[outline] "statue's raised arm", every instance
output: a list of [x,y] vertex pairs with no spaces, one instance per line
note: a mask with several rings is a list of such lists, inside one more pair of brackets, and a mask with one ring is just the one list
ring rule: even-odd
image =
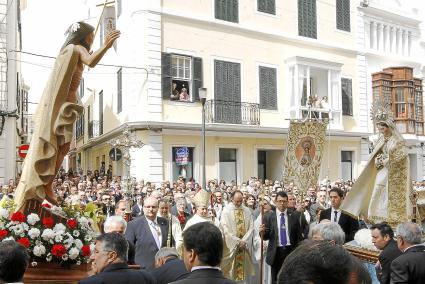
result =
[[77,94],[85,65],[93,67],[97,64],[120,35],[120,31],[114,30],[106,36],[105,42],[97,51],[89,53],[94,40],[94,27],[82,21],[71,25],[67,31],[67,38],[58,55],[51,74],[44,90],[35,115],[35,127],[27,156],[24,162],[21,177],[15,193],[16,210],[24,211],[25,207],[30,200],[36,200],[41,202],[45,199],[52,203],[57,205],[57,199],[52,187],[52,183],[63,161],[64,157],[68,152],[73,134],[74,122],[82,112],[83,108]]

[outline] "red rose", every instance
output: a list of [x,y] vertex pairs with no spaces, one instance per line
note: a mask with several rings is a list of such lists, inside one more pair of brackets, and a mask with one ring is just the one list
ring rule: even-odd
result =
[[52,206],[50,204],[46,203],[42,204],[43,207],[48,208],[50,209]]
[[7,236],[8,235],[8,231],[6,230],[0,230],[0,240],[1,240]]
[[42,221],[43,225],[47,228],[52,228],[54,224],[54,219],[51,217],[46,217],[42,219]]
[[21,239],[17,240],[17,242],[27,248],[30,246],[30,242],[28,238],[22,237],[24,238],[19,238]]
[[54,246],[53,244],[51,251],[52,255],[59,258],[63,256],[66,252],[66,248],[63,245],[59,244],[55,244]]
[[26,221],[26,217],[23,213],[19,212],[14,212],[16,213],[13,213],[11,217],[11,221],[24,222]]
[[82,253],[82,254],[84,257],[89,256],[90,256],[91,252],[90,247],[89,245],[83,245],[81,249]]
[[68,221],[67,219],[67,224],[70,229],[75,229],[77,226],[77,221],[74,219],[69,219]]

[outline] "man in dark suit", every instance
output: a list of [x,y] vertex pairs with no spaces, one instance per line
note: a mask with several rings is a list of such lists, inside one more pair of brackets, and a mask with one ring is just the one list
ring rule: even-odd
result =
[[183,234],[183,241],[184,245],[183,252],[183,257],[185,265],[188,271],[191,271],[186,278],[172,283],[173,284],[197,284],[201,283],[210,284],[236,284],[236,282],[225,278],[219,267],[223,254],[223,240],[221,232],[216,226],[209,222],[203,222],[190,226]]
[[[118,215],[108,217],[105,221],[103,229],[104,233],[113,233],[111,232],[119,233],[123,235],[124,235],[125,232],[127,227],[127,223],[123,217]],[[128,253],[127,264],[132,265],[136,264],[135,263],[134,259],[135,257],[135,249],[134,245],[127,240],[129,246],[128,249]]]
[[344,193],[341,189],[334,187],[329,192],[329,196],[331,203],[331,208],[321,211],[319,221],[326,219],[332,222],[336,222],[340,225],[344,232],[346,237],[345,242],[353,241],[354,235],[359,229],[359,223],[358,221],[342,211],[340,208],[342,201],[344,197]]
[[129,242],[135,246],[135,263],[149,270],[154,269],[154,259],[155,255],[160,248],[166,245],[168,234],[168,220],[161,217],[157,217],[158,207],[158,200],[152,196],[145,199],[143,209],[144,215],[129,222],[125,234],[125,236]]
[[379,262],[376,266],[377,277],[381,284],[389,284],[390,280],[391,264],[393,260],[402,254],[398,247],[396,242],[394,239],[394,233],[391,227],[386,223],[384,222],[373,225],[370,229],[371,229],[372,241],[377,249],[382,250],[378,258]]
[[271,211],[264,215],[263,220],[263,224],[260,225],[259,231],[261,236],[263,236],[264,240],[269,240],[266,258],[266,263],[271,266],[271,270],[272,284],[275,284],[277,280],[277,275],[285,259],[298,244],[302,239],[301,214],[299,211],[287,208],[288,202],[288,197],[286,193],[282,191],[276,193],[275,201],[276,207],[275,211]]
[[142,215],[143,215],[143,196],[138,194],[136,198],[137,202],[132,208],[132,212],[131,214],[133,218],[136,218]]
[[176,249],[171,247],[164,247],[159,250],[155,256],[155,269],[151,271],[151,275],[155,278],[157,284],[167,284],[171,282],[183,279],[188,275],[188,272],[183,261],[179,257],[178,253]]
[[411,284],[416,283],[425,283],[425,267],[424,263],[425,259],[425,245],[421,244],[421,229],[418,224],[410,222],[407,222],[397,225],[397,242],[398,248],[404,253],[392,261],[391,266],[391,284],[403,283],[407,283]]
[[97,237],[94,251],[90,258],[92,261],[92,267],[95,273],[96,274],[80,281],[79,284],[113,284],[117,283],[124,284],[154,284],[155,282],[151,275],[143,270],[134,270],[129,268],[127,264],[127,257],[128,243],[122,234],[116,233],[106,233]]

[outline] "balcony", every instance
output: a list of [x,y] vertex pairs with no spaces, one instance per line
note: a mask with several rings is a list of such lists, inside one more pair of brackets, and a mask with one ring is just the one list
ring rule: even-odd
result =
[[89,132],[88,134],[89,138],[95,138],[103,134],[103,121],[91,121],[90,123],[89,121],[89,126],[88,128]]
[[205,105],[206,121],[208,123],[220,123],[231,124],[254,125],[260,125],[260,111],[259,104],[255,103],[237,102],[217,100],[208,100]]

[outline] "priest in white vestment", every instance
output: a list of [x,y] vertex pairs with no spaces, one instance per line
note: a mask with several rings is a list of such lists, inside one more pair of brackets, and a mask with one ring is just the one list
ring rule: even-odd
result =
[[237,190],[233,194],[232,203],[229,203],[223,211],[221,216],[220,225],[224,235],[225,243],[225,247],[228,251],[224,255],[221,266],[225,276],[239,283],[250,283],[251,278],[254,274],[254,269],[252,259],[253,237],[254,228],[252,215],[250,210],[242,204],[243,198],[242,192]]

